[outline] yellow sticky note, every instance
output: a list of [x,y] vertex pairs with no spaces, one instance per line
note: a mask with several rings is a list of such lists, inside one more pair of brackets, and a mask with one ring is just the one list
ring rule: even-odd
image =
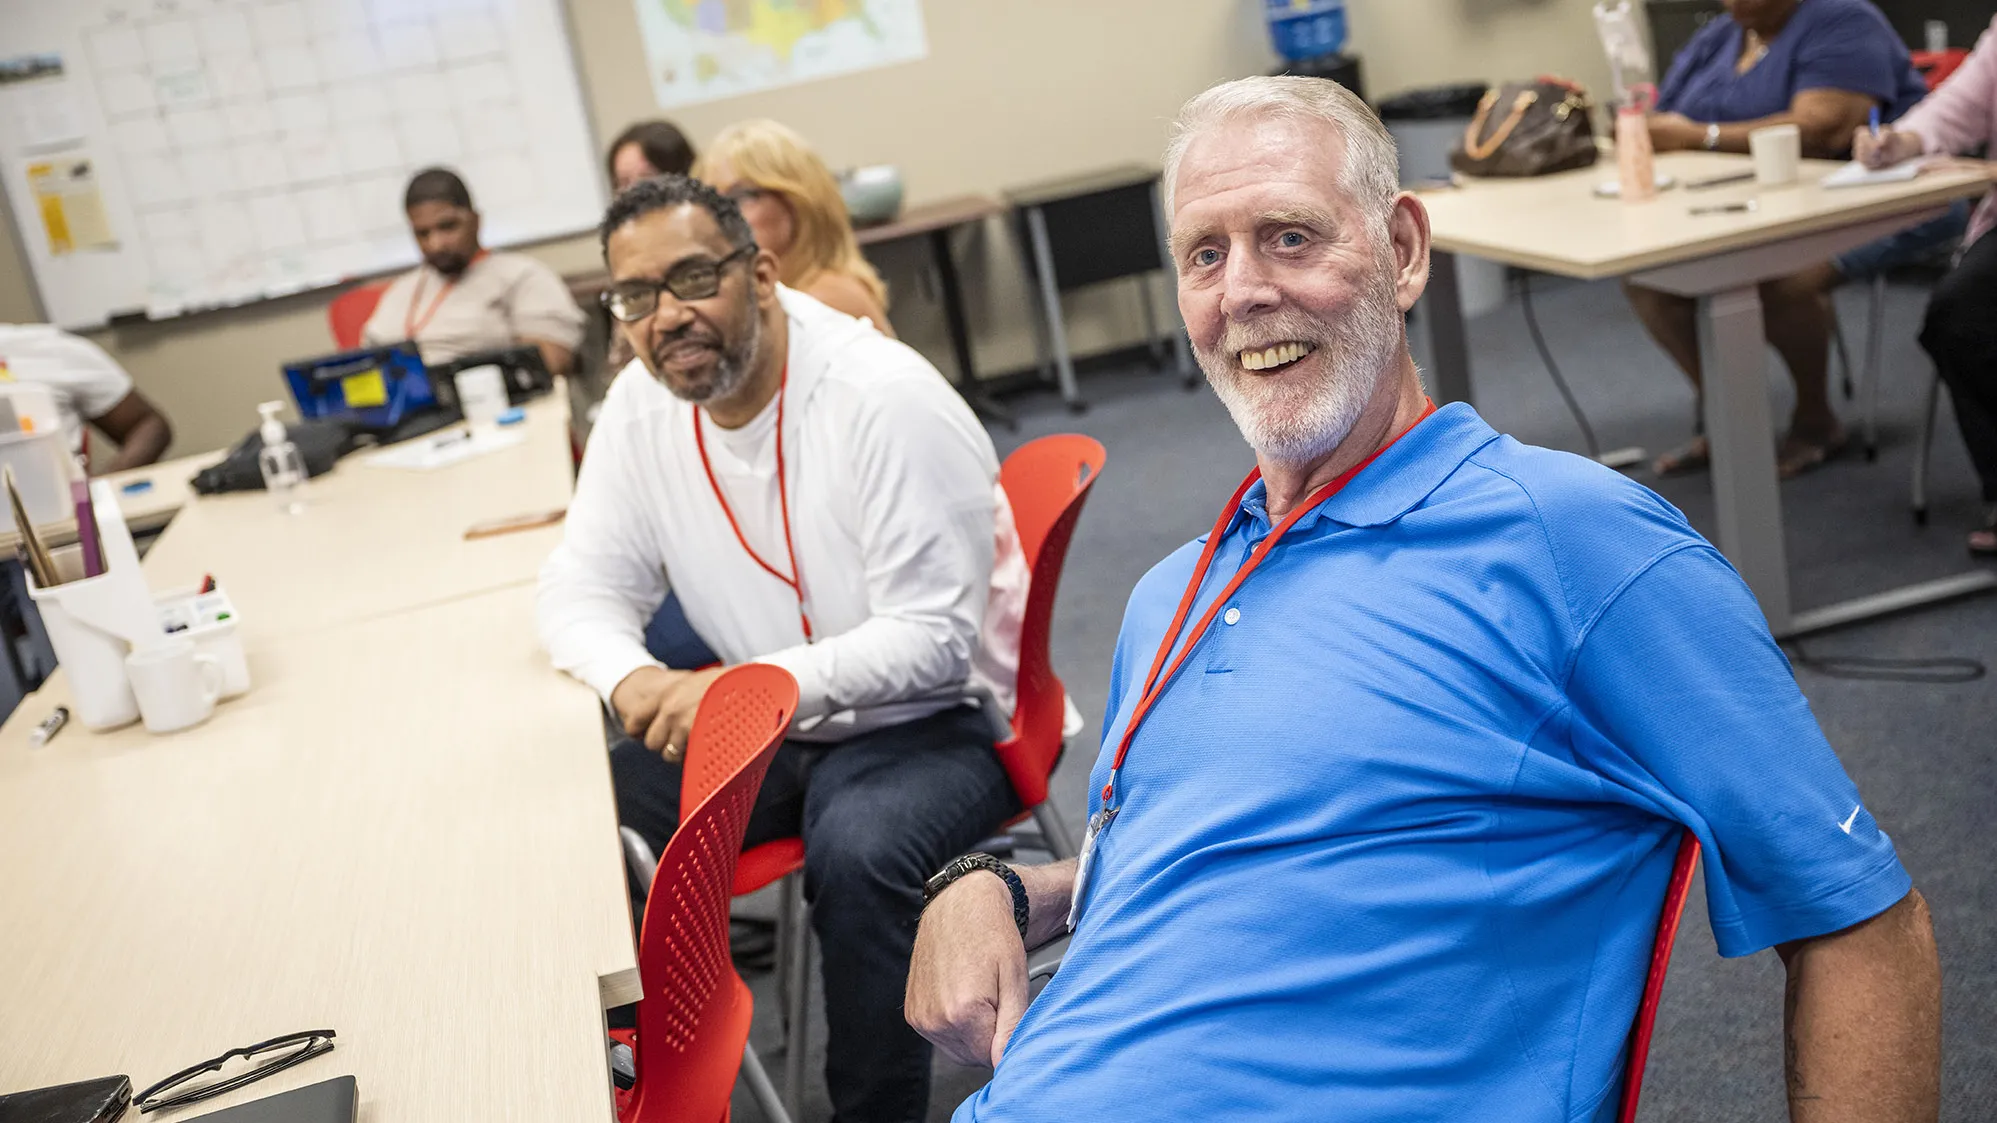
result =
[[345,377],[341,383],[342,392],[348,407],[361,408],[384,405],[387,401],[387,393],[383,376],[378,368]]

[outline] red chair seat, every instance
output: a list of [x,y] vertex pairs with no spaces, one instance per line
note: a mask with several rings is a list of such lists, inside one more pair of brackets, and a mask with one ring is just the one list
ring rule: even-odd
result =
[[804,845],[801,838],[785,838],[757,846],[741,853],[737,866],[731,895],[740,896],[755,892],[803,868],[804,862]]

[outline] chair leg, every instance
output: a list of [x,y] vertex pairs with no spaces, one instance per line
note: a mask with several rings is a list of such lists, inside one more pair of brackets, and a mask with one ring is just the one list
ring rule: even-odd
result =
[[1928,506],[1926,490],[1928,469],[1939,402],[1940,378],[1938,372],[1930,378],[1923,420],[1915,453],[1911,489],[1911,503],[1913,516],[1917,525],[1925,526],[1928,518]]
[[1064,823],[1050,802],[1044,801],[1033,809],[1033,816],[1043,836],[1047,848],[1057,861],[1076,857],[1078,853],[1076,846]]
[[657,871],[658,859],[641,835],[629,826],[620,826],[620,836],[628,868],[638,884],[649,887]]
[[1846,401],[1851,401],[1855,396],[1854,370],[1840,320],[1837,313],[1835,299],[1831,302],[1832,321],[1831,340],[1834,354],[1839,364],[1841,375],[1841,390]]
[[1878,406],[1883,370],[1882,358],[1885,317],[1886,278],[1883,273],[1874,277],[1871,283],[1866,338],[1866,371],[1864,377],[1867,398],[1864,423],[1864,444],[1865,456],[1868,461],[1876,461],[1878,450]]
[[751,1046],[745,1045],[740,1074],[769,1123],[791,1123],[795,1117],[787,1111],[760,1060]]
[[792,918],[792,932],[781,967],[785,980],[785,1071],[784,1104],[792,1117],[800,1117],[807,1047],[809,976],[812,946],[809,905],[803,899],[803,878],[800,872],[785,878],[782,890],[786,898],[786,914]]

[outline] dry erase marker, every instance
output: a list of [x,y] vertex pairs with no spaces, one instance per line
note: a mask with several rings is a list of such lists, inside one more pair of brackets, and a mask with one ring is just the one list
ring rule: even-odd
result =
[[36,746],[42,746],[52,739],[65,725],[70,714],[66,707],[58,706],[30,735],[30,744]]

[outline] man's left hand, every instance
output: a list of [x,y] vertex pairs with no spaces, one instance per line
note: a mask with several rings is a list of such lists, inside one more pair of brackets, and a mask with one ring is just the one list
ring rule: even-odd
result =
[[647,748],[660,753],[667,762],[676,763],[683,760],[695,714],[707,690],[728,668],[715,667],[702,670],[681,673],[663,692],[657,713],[645,732],[644,741]]
[[1677,113],[1664,112],[1651,114],[1647,122],[1653,149],[1660,152],[1701,148],[1704,144],[1705,126]]

